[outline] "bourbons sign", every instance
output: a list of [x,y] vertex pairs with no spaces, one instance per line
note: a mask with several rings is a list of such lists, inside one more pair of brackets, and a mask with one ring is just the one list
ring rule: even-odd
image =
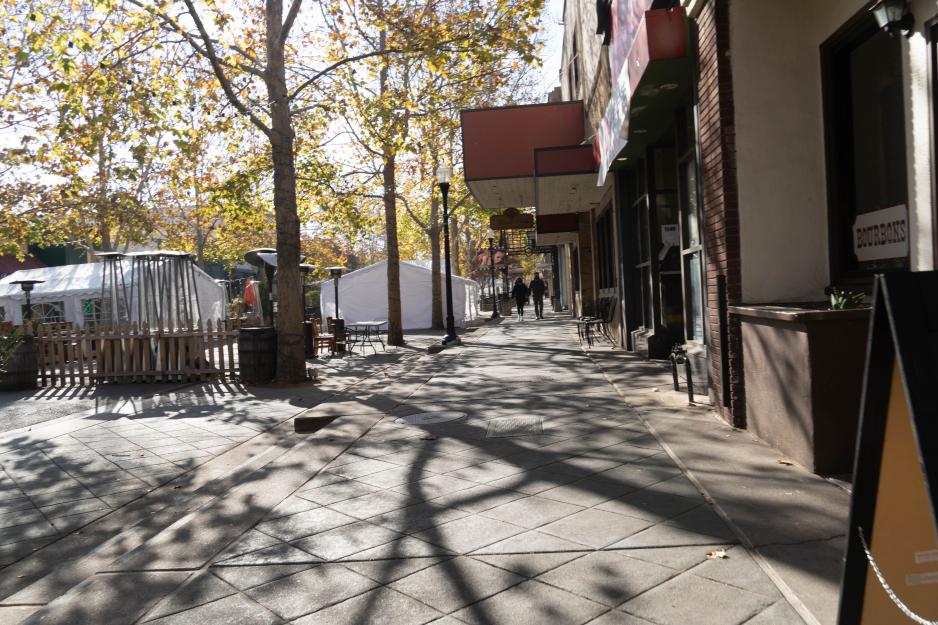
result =
[[909,252],[908,229],[908,211],[904,204],[858,215],[854,223],[853,232],[853,248],[858,261],[865,262],[908,257]]

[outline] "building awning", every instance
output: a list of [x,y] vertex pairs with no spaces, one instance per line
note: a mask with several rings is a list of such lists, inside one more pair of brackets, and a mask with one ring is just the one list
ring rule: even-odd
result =
[[[470,191],[482,207],[489,209],[535,206],[537,201],[535,179],[535,151],[547,148],[580,146],[584,139],[584,109],[581,101],[461,111],[461,118],[465,178]],[[563,173],[566,168],[577,173],[583,168],[582,153],[567,149],[546,157],[545,166],[556,175]]]
[[535,204],[538,216],[580,212],[588,210],[600,201],[605,189],[596,185],[596,176],[598,168],[592,144],[542,148],[534,150],[535,196]]
[[561,213],[538,215],[536,226],[536,241],[538,246],[558,245],[576,241],[579,227],[579,219],[575,211],[567,213]]
[[627,163],[628,159],[640,156],[647,145],[655,141],[662,133],[673,125],[673,113],[691,88],[693,79],[686,15],[682,8],[646,10],[641,23],[634,33],[626,60],[619,73],[613,80],[613,92],[597,136],[597,145],[600,156],[599,181],[603,182],[609,170]]

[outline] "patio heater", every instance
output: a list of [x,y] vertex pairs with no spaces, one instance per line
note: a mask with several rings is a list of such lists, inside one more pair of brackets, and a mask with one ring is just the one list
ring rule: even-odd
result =
[[[343,337],[345,336],[344,320],[340,319],[339,298],[339,281],[346,268],[339,266],[334,266],[327,268],[333,281],[335,304],[335,316],[333,320],[333,324],[332,333],[334,337]],[[345,339],[340,341],[336,339],[336,351],[341,352],[345,351]]]
[[490,272],[492,301],[492,312],[491,319],[496,319],[500,318],[498,297],[496,293],[495,272],[494,242],[495,234],[492,228],[488,228],[486,235],[489,245]]
[[459,342],[455,330],[452,293],[452,278],[450,252],[449,219],[448,206],[448,195],[452,174],[452,168],[441,164],[436,171],[437,183],[441,191],[443,202],[444,247],[446,300],[447,311],[446,322],[446,334],[442,341],[443,346]]
[[11,284],[19,284],[25,295],[25,307],[24,322],[31,321],[33,317],[33,312],[31,306],[31,293],[35,285],[44,282],[44,280],[33,280],[25,279],[11,282]]

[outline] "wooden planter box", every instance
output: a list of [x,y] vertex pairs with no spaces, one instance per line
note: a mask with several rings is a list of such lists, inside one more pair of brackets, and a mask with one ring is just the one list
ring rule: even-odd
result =
[[27,336],[17,347],[5,372],[0,374],[0,391],[15,391],[36,389],[38,385],[37,381],[38,371],[37,347],[33,337]]
[[767,305],[730,306],[729,312],[740,319],[743,354],[743,375],[747,428],[797,462],[819,474],[851,473],[857,432],[870,312],[868,308],[839,311]]

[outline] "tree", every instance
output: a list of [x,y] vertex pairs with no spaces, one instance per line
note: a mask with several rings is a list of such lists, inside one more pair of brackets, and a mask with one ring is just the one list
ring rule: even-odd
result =
[[70,11],[69,4],[46,1],[0,4],[0,17],[5,25],[0,33],[0,53],[6,61],[3,66],[5,91],[0,99],[9,138],[15,138],[0,155],[5,168],[0,195],[0,210],[5,218],[3,248],[23,250],[30,243],[78,242],[88,249],[116,250],[146,239],[152,226],[152,214],[147,205],[154,187],[154,173],[165,141],[172,131],[167,116],[179,91],[171,73],[165,72],[166,51],[159,49],[153,32],[143,31],[126,40],[116,35],[127,21],[112,12]]
[[[439,230],[435,194],[430,198],[431,213],[427,222],[419,219],[399,190],[398,173],[399,160],[416,145],[410,142],[414,123],[425,117],[455,129],[453,122],[460,105],[473,100],[465,96],[502,81],[501,75],[535,62],[537,17],[542,7],[542,0],[499,0],[482,5],[468,0],[425,1],[417,0],[373,0],[355,5],[357,11],[349,16],[342,1],[334,0],[323,14],[332,32],[335,54],[375,55],[366,62],[371,73],[363,76],[351,69],[344,70],[341,86],[349,107],[348,126],[365,163],[359,166],[366,180],[380,180],[384,213],[388,279],[389,343],[403,344],[400,314],[398,207],[399,201],[430,238],[434,270],[439,270]],[[452,34],[446,44],[420,55],[389,56],[382,52],[404,46],[409,32],[389,28],[389,16],[417,16],[419,29],[435,29]],[[421,179],[426,183],[439,163],[452,164],[452,147],[431,144],[422,146],[429,149],[429,161],[422,162]],[[438,306],[434,305],[434,324],[443,325]],[[439,286],[434,281],[434,301],[440,301]],[[432,182],[422,189],[433,189]]]
[[[295,116],[325,105],[327,79],[336,71],[358,61],[401,55],[433,55],[457,41],[465,48],[473,44],[484,46],[489,40],[461,27],[454,18],[442,24],[426,12],[412,12],[406,4],[384,6],[383,0],[371,0],[352,9],[352,19],[367,23],[371,33],[384,33],[365,50],[343,51],[341,46],[331,48],[323,59],[301,58],[300,52],[310,48],[312,29],[302,33],[306,41],[295,47],[288,45],[292,32],[298,28],[302,0],[292,0],[285,11],[283,0],[267,0],[263,6],[238,7],[240,20],[235,20],[232,8],[210,1],[198,8],[193,0],[165,0],[156,3],[143,0],[100,0],[105,7],[112,1],[136,10],[140,31],[160,27],[186,45],[207,64],[229,103],[267,138],[273,174],[272,194],[277,237],[279,301],[277,322],[278,340],[277,379],[282,382],[296,381],[306,376],[303,352],[299,261],[300,227],[297,198],[296,143]],[[393,168],[389,168],[385,185],[393,189]]]

